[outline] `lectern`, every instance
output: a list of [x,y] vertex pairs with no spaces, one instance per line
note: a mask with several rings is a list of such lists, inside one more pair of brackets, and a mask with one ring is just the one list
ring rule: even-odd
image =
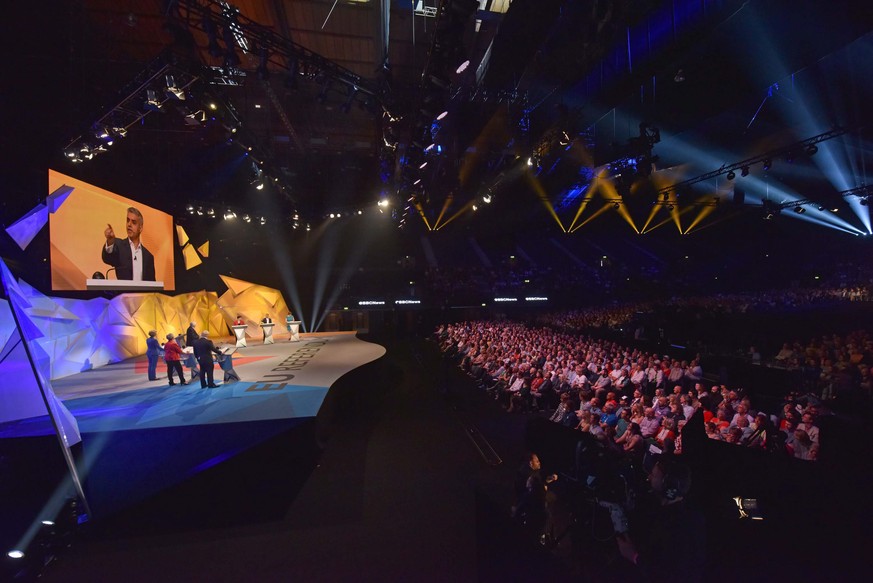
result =
[[245,336],[245,332],[248,326],[244,325],[234,325],[230,327],[233,329],[236,339],[236,347],[247,347]]
[[263,345],[275,343],[272,335],[273,331],[274,323],[261,323],[260,325],[263,331],[264,336]]
[[299,333],[299,329],[302,321],[298,321],[294,321],[288,322],[289,332],[289,341],[296,342],[300,342]]

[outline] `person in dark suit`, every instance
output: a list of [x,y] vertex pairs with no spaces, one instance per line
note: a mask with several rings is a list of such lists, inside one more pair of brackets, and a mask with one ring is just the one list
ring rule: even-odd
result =
[[217,348],[209,338],[209,331],[203,331],[200,336],[193,344],[194,354],[199,363],[201,388],[215,388],[219,385],[214,384],[214,361],[212,355],[213,353],[221,355],[221,351]]
[[157,333],[155,330],[150,330],[147,342],[147,350],[146,354],[148,359],[148,378],[150,381],[154,381],[158,380],[156,371],[157,365],[161,350],[160,345],[156,337]]
[[195,327],[196,326],[194,322],[190,322],[190,324],[186,332],[186,346],[193,347],[195,342],[199,338],[199,334],[196,332]]
[[155,281],[155,267],[153,255],[142,245],[140,237],[143,229],[143,214],[137,209],[131,206],[127,211],[126,226],[127,238],[118,240],[111,225],[107,224],[104,234],[106,241],[102,251],[102,258],[103,262],[114,267],[116,272],[116,279],[121,280],[146,281]]

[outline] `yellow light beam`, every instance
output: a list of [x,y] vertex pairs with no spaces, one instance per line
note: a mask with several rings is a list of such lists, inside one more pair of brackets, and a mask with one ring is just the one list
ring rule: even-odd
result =
[[439,230],[454,220],[459,216],[465,212],[471,209],[475,201],[470,201],[461,208],[445,221],[439,225]]
[[608,203],[596,211],[590,216],[574,228],[572,232],[574,232],[593,220],[610,209],[612,207],[612,203]]
[[[674,220],[674,218],[671,213],[671,215],[660,222],[644,231],[643,230],[643,234],[647,233],[664,225]],[[672,212],[677,213],[680,215],[686,214],[692,210],[692,207],[686,207],[680,211],[676,210]]]
[[660,205],[653,206],[647,219],[641,230],[642,233],[645,233],[649,225],[661,207]]
[[419,202],[415,202],[414,206],[420,215],[426,226],[429,231],[433,230],[430,225],[426,217],[424,210],[422,206]]
[[703,207],[698,215],[694,219],[691,223],[687,228],[683,234],[687,234],[699,224],[706,217],[715,211],[715,206],[709,206],[707,207]]
[[576,223],[582,214],[595,193],[597,191],[599,178],[593,177],[589,184],[589,188],[582,200],[578,209],[570,225],[567,230],[567,232],[573,232]]
[[544,189],[536,176],[528,172],[525,176],[529,184],[536,194],[538,199],[542,202],[551,215],[562,230],[565,234],[567,230],[563,225],[559,217],[555,211]]
[[446,212],[450,206],[453,201],[453,195],[449,194],[446,199],[435,223],[434,224],[434,230],[436,230],[441,226],[440,224]]

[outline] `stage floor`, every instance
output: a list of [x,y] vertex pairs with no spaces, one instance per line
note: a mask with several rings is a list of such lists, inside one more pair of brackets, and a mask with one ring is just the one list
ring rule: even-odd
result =
[[[358,339],[354,332],[302,334],[300,342],[281,341],[263,346],[258,339],[233,354],[233,367],[241,380],[227,383],[221,382],[225,372],[216,364],[215,381],[222,384],[216,389],[201,389],[198,378],[186,385],[168,386],[164,362],[158,364],[158,381],[147,381],[147,360],[144,356],[52,381],[53,390],[77,420],[82,433],[265,420],[315,417],[330,386],[344,374],[379,358],[386,353],[382,346]],[[5,424],[0,430],[0,436],[44,435],[51,431],[46,417]],[[185,368],[186,378],[190,380],[190,370]]]

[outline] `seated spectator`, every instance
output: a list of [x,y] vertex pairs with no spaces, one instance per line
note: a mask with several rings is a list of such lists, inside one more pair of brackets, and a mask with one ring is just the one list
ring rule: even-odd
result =
[[705,429],[707,437],[714,440],[719,441],[724,441],[725,437],[718,429],[715,423],[711,421],[705,423]]
[[651,406],[645,409],[643,421],[640,423],[641,433],[644,438],[654,438],[660,429],[661,422],[655,415],[654,410]]

